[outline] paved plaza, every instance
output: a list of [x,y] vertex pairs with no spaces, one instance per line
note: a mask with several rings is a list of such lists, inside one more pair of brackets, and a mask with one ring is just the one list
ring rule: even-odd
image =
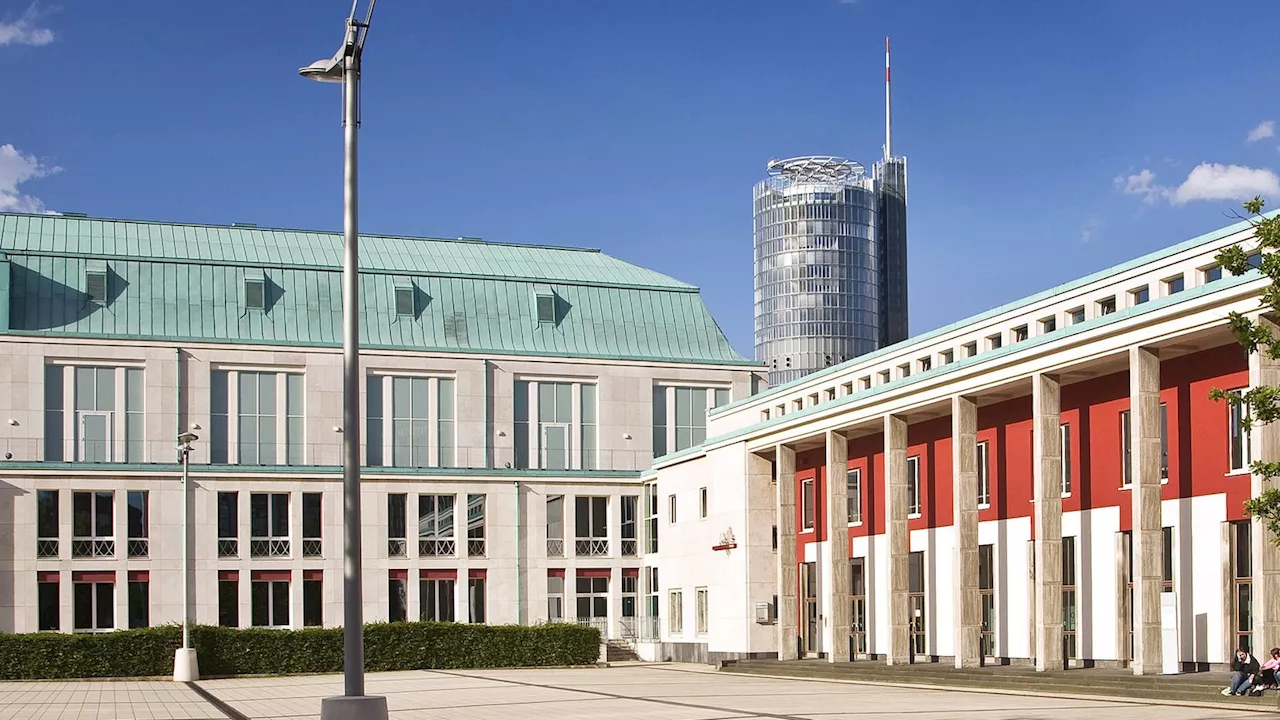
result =
[[[393,720],[541,720],[615,719],[620,720],[830,720],[904,717],[916,720],[969,717],[987,720],[1081,718],[1158,718],[1162,720],[1195,720],[1266,717],[1249,711],[918,689],[792,679],[778,679],[722,674],[694,665],[637,665],[599,669],[551,669],[463,671],[417,671],[369,675],[368,692],[387,696]],[[313,719],[319,716],[321,698],[341,691],[341,677],[331,675],[203,681],[193,686],[160,681],[0,683],[0,718],[7,720],[189,720]]]

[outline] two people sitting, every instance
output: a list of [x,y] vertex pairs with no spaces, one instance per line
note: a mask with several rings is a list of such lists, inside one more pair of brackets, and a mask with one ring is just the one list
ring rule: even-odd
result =
[[1280,648],[1272,648],[1269,653],[1270,657],[1266,662],[1260,665],[1247,649],[1239,648],[1236,652],[1233,667],[1233,674],[1230,686],[1221,692],[1227,696],[1260,695],[1264,689],[1277,689],[1280,684],[1276,673],[1280,668]]

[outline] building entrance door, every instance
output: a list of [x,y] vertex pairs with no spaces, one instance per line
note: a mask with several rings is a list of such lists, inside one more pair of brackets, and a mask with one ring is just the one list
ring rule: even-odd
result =
[[913,656],[926,654],[926,614],[925,593],[924,552],[912,552],[909,556],[909,590],[908,595],[910,619],[910,648]]
[[801,612],[802,652],[807,655],[816,655],[821,652],[821,617],[819,611],[818,572],[815,562],[806,562],[801,565],[801,574],[800,583],[802,596],[800,604]]
[[852,558],[850,562],[851,613],[850,618],[850,659],[862,659],[867,656],[866,609],[865,558]]

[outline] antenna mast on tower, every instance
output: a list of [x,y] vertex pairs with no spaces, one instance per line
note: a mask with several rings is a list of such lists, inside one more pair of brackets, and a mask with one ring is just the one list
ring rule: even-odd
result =
[[886,37],[885,48],[886,63],[885,82],[885,126],[886,138],[884,146],[884,153],[886,162],[892,158],[891,139],[891,107],[890,84],[891,77],[890,70],[890,42],[888,37]]

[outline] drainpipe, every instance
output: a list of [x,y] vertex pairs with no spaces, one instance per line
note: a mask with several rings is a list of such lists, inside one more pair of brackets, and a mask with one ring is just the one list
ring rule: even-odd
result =
[[[183,391],[182,372],[182,351],[181,347],[175,347],[176,370],[175,373],[175,409],[176,413],[175,418],[176,429],[172,437],[175,439],[187,430],[183,427],[182,418],[183,400],[182,395]],[[181,451],[179,451],[179,462],[181,459]]]
[[491,452],[491,425],[490,421],[491,383],[490,377],[491,367],[490,362],[487,358],[483,360],[484,376],[484,389],[483,408],[484,446],[483,444],[485,468],[489,469],[493,467]]
[[524,625],[525,611],[523,605],[523,585],[521,577],[521,551],[522,527],[521,522],[522,514],[521,509],[522,501],[520,480],[516,478],[513,482],[516,496],[516,520],[515,524],[516,536],[515,559],[517,614],[517,625]]

